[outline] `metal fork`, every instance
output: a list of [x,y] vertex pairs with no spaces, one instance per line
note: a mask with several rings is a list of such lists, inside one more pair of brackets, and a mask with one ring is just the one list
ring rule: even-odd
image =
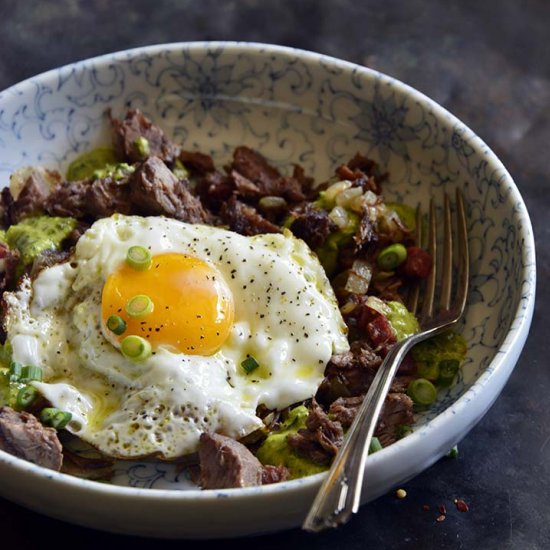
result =
[[[447,329],[459,321],[464,311],[468,292],[469,260],[467,230],[463,194],[457,189],[456,196],[456,269],[453,273],[453,231],[450,200],[445,193],[443,212],[443,229],[442,256],[438,258],[436,213],[433,198],[430,203],[428,227],[428,250],[434,259],[433,268],[424,286],[424,297],[420,300],[420,285],[414,287],[407,300],[407,306],[415,314],[421,302],[421,308],[418,314],[421,332],[402,340],[392,347],[379,369],[341,448],[335,458],[302,526],[307,531],[317,532],[329,527],[335,527],[348,521],[352,514],[359,510],[365,463],[373,434],[387,394],[400,364],[407,353],[414,345]],[[421,212],[417,209],[416,224],[417,242],[421,243]],[[434,313],[436,292],[439,296],[439,310]],[[439,269],[442,273],[438,279]],[[454,286],[454,297],[451,301]]]

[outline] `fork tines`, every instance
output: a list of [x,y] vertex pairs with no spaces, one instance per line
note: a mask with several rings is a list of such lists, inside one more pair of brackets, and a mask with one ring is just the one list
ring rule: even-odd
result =
[[[442,235],[438,233],[437,211],[433,197],[430,201],[427,228],[427,242],[423,242],[422,219],[422,212],[419,205],[416,212],[416,231],[415,236],[417,244],[429,252],[433,259],[433,267],[426,281],[414,283],[410,290],[407,302],[408,309],[417,315],[422,326],[434,318],[434,306],[437,295],[439,299],[439,313],[452,315],[463,311],[466,303],[469,269],[469,259],[466,220],[463,193],[458,188],[456,192],[455,215],[456,219],[454,232],[453,228],[451,200],[446,192],[444,196],[442,219]],[[421,289],[425,290],[421,299],[420,295]],[[452,301],[453,287],[455,296]]]

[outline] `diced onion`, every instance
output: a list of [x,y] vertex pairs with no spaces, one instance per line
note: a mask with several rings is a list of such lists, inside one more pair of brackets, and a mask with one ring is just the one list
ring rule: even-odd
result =
[[348,180],[345,180],[334,183],[326,189],[324,193],[324,197],[326,201],[335,201],[337,195],[343,191],[352,187],[352,182]]
[[350,271],[349,272],[346,284],[344,288],[346,291],[353,294],[362,295],[366,294],[368,290],[372,276],[372,271],[369,264],[363,260],[355,260]]
[[329,218],[341,229],[347,228],[349,221],[349,217],[347,212],[344,207],[339,206],[335,206],[329,214]]
[[339,193],[336,197],[336,206],[349,207],[352,201],[357,198],[362,196],[363,192],[360,187],[353,187]]
[[369,296],[366,302],[366,305],[371,308],[383,315],[386,315],[388,311],[388,307],[383,300],[377,297],[373,296]]

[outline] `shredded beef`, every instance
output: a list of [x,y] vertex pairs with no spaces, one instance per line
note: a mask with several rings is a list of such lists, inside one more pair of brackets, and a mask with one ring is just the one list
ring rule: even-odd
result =
[[13,202],[13,198],[10,191],[9,187],[4,187],[0,193],[0,228],[4,229],[8,227],[11,223],[10,216],[10,210],[12,206]]
[[[13,225],[17,223],[26,217],[39,215],[44,213],[44,205],[46,200],[50,193],[50,184],[46,179],[45,174],[40,170],[33,170],[27,178],[17,197],[13,202],[10,209],[10,220]],[[61,178],[57,172],[48,171],[48,176],[54,181],[60,182]]]
[[17,412],[5,406],[0,408],[0,449],[6,452],[49,469],[60,471],[63,462],[62,447],[55,429],[45,427],[32,415],[26,412]]
[[201,205],[200,200],[191,194],[183,181],[179,181],[160,158],[152,156],[142,163],[129,178],[128,183],[130,190],[130,200],[132,204],[132,211],[144,215],[163,215],[190,223],[199,223],[204,222],[207,216]]
[[374,224],[370,216],[370,209],[365,208],[362,214],[357,232],[354,236],[355,250],[354,249],[355,254],[365,251],[366,248],[369,244],[377,241],[377,237]]
[[330,234],[337,229],[336,224],[331,220],[326,211],[317,209],[308,203],[305,207],[294,212],[297,217],[293,222],[291,228],[293,234],[297,237],[303,239],[313,250],[323,245]]
[[48,197],[45,204],[45,208],[48,214],[52,216],[73,217],[79,219],[84,218],[87,214],[87,207],[86,196],[89,185],[88,181],[65,181],[57,186]]
[[235,188],[234,180],[229,176],[218,171],[214,171],[206,174],[203,178],[198,181],[197,187],[197,191],[204,205],[213,211],[218,212],[225,202],[233,195]]
[[247,196],[252,196],[258,198],[266,196],[280,196],[291,202],[299,202],[304,200],[305,196],[302,190],[302,185],[307,181],[302,172],[294,172],[299,177],[283,177],[277,169],[268,164],[264,157],[247,147],[242,146],[235,149],[231,166],[231,175],[238,178],[237,189],[241,186],[245,191]]
[[108,176],[108,178],[99,179],[86,183],[87,187],[86,198],[86,206],[88,215],[94,219],[108,217],[115,213],[128,214],[132,212],[132,206],[129,201],[128,185],[124,179],[118,181]]
[[[413,421],[413,402],[406,394],[402,393],[390,392],[386,397],[377,427],[374,434],[380,441],[383,446],[389,445],[397,440],[398,429],[403,425],[410,425]],[[331,404],[329,411],[331,417],[345,428],[349,428],[353,422],[365,397],[363,396],[339,398]]]
[[203,489],[215,489],[256,486],[262,484],[263,466],[255,456],[242,444],[231,438],[217,434],[202,433],[200,437],[198,451],[200,466],[200,484]]
[[410,397],[404,393],[389,393],[385,401],[377,428],[374,435],[379,439],[383,447],[387,446],[395,442],[398,436],[398,429],[404,425],[408,426],[412,424],[414,419],[413,412],[413,403]]
[[290,472],[286,467],[282,466],[264,465],[262,472],[262,483],[263,485],[276,483],[288,480],[290,477]]
[[113,135],[113,145],[119,157],[130,163],[141,161],[145,158],[139,151],[136,145],[136,140],[141,137],[147,139],[150,155],[158,157],[165,162],[170,163],[174,162],[180,151],[179,147],[166,138],[165,134],[159,127],[155,125],[137,109],[133,109],[128,111],[125,118],[121,121],[111,118],[111,122]]
[[377,163],[372,160],[357,153],[347,164],[339,167],[336,172],[341,179],[353,181],[365,190],[370,190],[377,194],[381,193],[380,184],[388,175],[379,175]]
[[362,394],[358,396],[350,397],[340,397],[330,404],[329,413],[333,419],[341,423],[344,428],[349,428],[353,422],[358,411],[363,401],[364,397]]
[[18,250],[12,250],[4,243],[0,241],[0,291],[11,288],[15,285],[17,277],[17,269],[20,258],[20,254]]
[[260,215],[254,207],[247,205],[232,196],[222,207],[220,211],[220,216],[223,222],[227,224],[231,230],[246,236],[250,236],[265,233],[274,233],[279,232],[279,227]]
[[203,176],[215,170],[214,162],[210,156],[199,152],[193,152],[181,151],[179,158],[188,170],[195,174]]
[[301,429],[295,434],[288,435],[287,440],[288,446],[301,455],[319,464],[328,464],[337,452],[342,443],[344,435],[343,429],[340,422],[331,420],[319,405],[313,399],[308,417],[306,421],[306,428]]
[[110,177],[101,179],[77,181],[64,181],[54,188],[45,201],[45,208],[48,214],[55,216],[67,216],[82,219],[95,220],[104,217],[108,217],[115,213],[130,214],[132,207],[129,201],[129,191],[126,179],[116,180]]
[[382,361],[381,357],[371,348],[368,342],[363,340],[352,342],[350,351],[335,355],[331,359],[325,370],[325,377],[318,390],[316,398],[325,404],[329,404],[338,398],[356,396],[364,394],[370,386],[378,368]]
[[61,471],[70,475],[97,481],[110,481],[114,472],[114,460],[104,457],[92,458],[84,457],[70,451],[66,448],[63,448],[63,462]]

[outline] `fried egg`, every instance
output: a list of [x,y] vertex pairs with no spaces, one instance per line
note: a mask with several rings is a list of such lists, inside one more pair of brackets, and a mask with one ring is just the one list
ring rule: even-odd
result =
[[[200,434],[208,430],[239,439],[264,425],[256,413],[259,404],[277,410],[314,396],[331,355],[348,350],[346,330],[331,287],[318,260],[304,242],[287,233],[246,237],[220,228],[187,224],[167,218],[114,215],[96,222],[79,240],[70,261],[43,270],[33,282],[26,278],[18,291],[6,294],[6,329],[15,361],[43,368],[43,381],[33,384],[53,406],[73,414],[67,429],[108,456],[124,458],[151,456],[170,460],[196,451]],[[131,360],[122,353],[122,342],[128,334],[146,339],[152,352],[141,361]],[[145,247],[153,257],[150,267],[144,270],[134,269],[125,259],[131,246]],[[134,296],[146,296],[152,305],[144,315],[130,316],[126,308]],[[107,328],[107,321],[113,314],[121,317],[127,325],[120,335]],[[245,368],[252,357],[254,369]]]

